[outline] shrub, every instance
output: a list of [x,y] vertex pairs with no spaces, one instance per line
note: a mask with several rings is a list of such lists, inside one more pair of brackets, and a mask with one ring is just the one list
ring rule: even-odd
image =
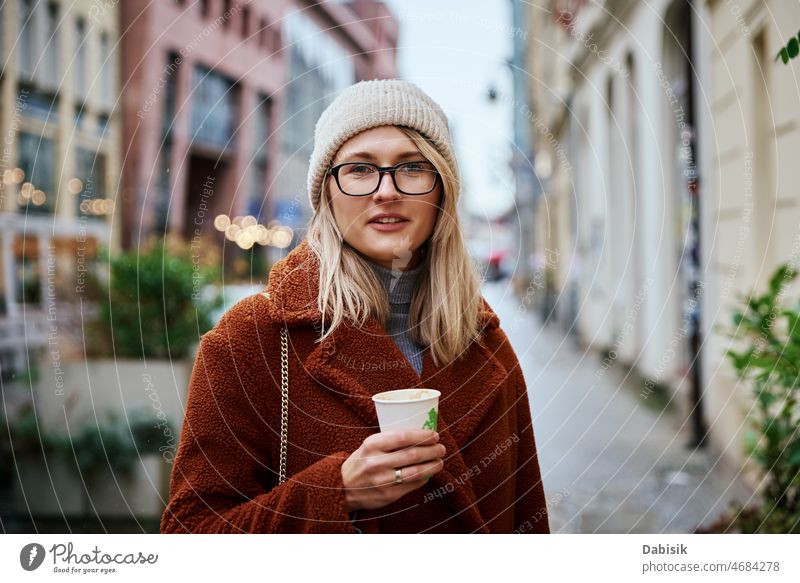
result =
[[206,285],[219,280],[216,253],[199,244],[190,246],[176,241],[153,240],[141,249],[122,253],[109,257],[106,250],[101,257],[109,265],[107,281],[98,281],[101,288],[99,314],[103,337],[107,338],[106,347],[113,347],[114,356],[136,358],[186,358],[190,353],[192,347],[213,324],[211,315],[222,303],[221,294],[217,293],[208,299],[203,292]]
[[754,401],[748,420],[750,429],[745,438],[746,451],[756,463],[764,479],[760,516],[755,521],[750,513],[735,513],[747,517],[745,532],[755,525],[755,532],[780,533],[800,533],[800,409],[797,402],[800,377],[800,301],[791,308],[784,308],[784,288],[798,276],[795,270],[784,264],[772,275],[767,292],[740,298],[740,304],[733,313],[731,337],[740,343],[741,349],[725,352],[739,378],[752,384]]

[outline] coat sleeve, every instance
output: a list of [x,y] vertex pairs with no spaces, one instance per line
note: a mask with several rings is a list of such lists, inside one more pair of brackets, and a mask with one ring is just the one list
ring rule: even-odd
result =
[[518,466],[516,478],[515,533],[550,533],[547,506],[536,448],[527,388],[522,372],[518,367],[518,373],[516,411],[519,438],[518,453]]
[[344,451],[328,455],[277,486],[277,465],[270,455],[269,441],[280,437],[280,427],[274,428],[265,417],[264,410],[280,405],[280,395],[255,394],[251,387],[258,386],[258,379],[246,376],[253,373],[231,356],[235,351],[224,333],[212,331],[202,337],[191,376],[187,405],[180,441],[171,476],[170,499],[161,520],[160,532],[167,533],[351,533],[355,531],[348,515],[340,467],[350,454]]

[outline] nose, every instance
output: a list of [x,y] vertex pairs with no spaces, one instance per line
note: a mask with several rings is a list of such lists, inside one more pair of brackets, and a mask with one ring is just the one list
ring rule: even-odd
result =
[[373,195],[373,197],[376,201],[381,200],[393,200],[402,198],[402,195],[395,187],[392,177],[389,172],[382,172],[379,178],[378,190]]

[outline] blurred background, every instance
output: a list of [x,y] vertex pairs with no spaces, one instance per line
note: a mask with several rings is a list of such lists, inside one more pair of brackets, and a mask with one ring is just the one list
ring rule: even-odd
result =
[[472,254],[484,277],[483,291],[515,347],[526,376],[553,532],[799,532],[800,526],[799,290],[795,270],[800,249],[800,208],[794,147],[800,144],[798,70],[800,3],[775,0],[511,0],[426,2],[421,0],[0,0],[0,388],[0,526],[4,532],[157,532],[179,436],[189,376],[198,340],[233,303],[265,287],[270,267],[302,241],[311,212],[304,186],[315,121],[340,90],[362,79],[401,78],[414,82],[445,107],[464,176],[461,216]]

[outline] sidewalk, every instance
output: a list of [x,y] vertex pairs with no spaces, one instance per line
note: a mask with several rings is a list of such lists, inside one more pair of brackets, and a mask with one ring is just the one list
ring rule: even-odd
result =
[[529,308],[525,312],[506,281],[484,284],[483,292],[488,302],[499,315],[501,326],[509,337],[522,365],[532,405],[534,426],[543,478],[549,506],[551,530],[555,533],[689,533],[700,524],[709,524],[724,511],[731,500],[748,501],[753,494],[738,475],[738,468],[731,468],[712,451],[686,449],[690,428],[668,413],[661,414],[644,405],[636,387],[622,385],[617,366],[599,375],[600,361],[598,354],[577,350],[571,338],[565,338],[557,325],[542,327],[538,315]]

